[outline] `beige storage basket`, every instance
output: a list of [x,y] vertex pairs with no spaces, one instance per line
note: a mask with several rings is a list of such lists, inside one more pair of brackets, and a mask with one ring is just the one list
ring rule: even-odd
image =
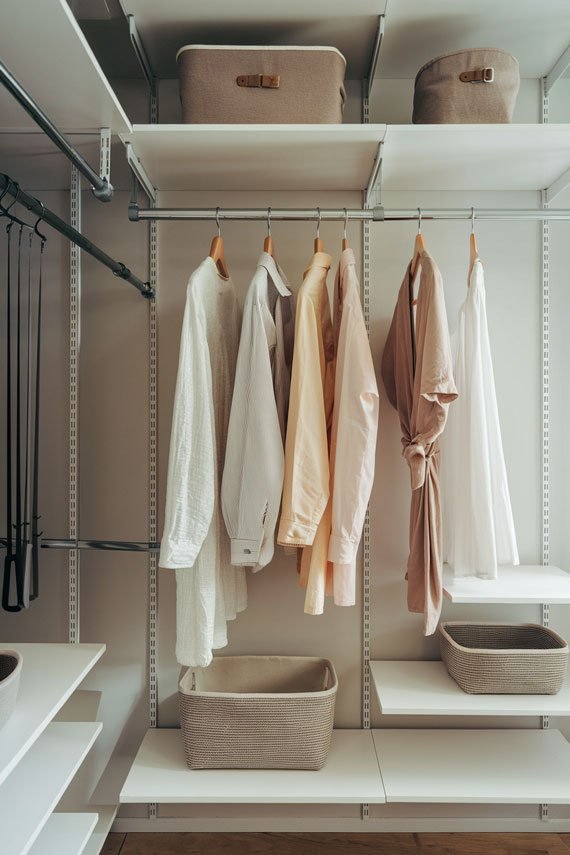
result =
[[295,123],[341,123],[345,99],[344,78],[346,61],[339,51],[331,47],[269,47],[188,45],[181,48],[177,55],[183,123],[265,123],[272,124]]
[[518,61],[509,53],[496,49],[467,49],[436,58],[422,67],[416,76],[414,94],[413,123],[511,123],[520,82]]
[[534,624],[506,624],[459,622],[446,622],[439,625],[439,638],[442,658],[450,675],[465,692],[475,694],[555,694],[560,691],[567,667],[569,647],[566,641],[550,629]]
[[325,764],[329,750],[334,718],[337,679],[334,667],[328,660],[304,657],[258,656],[237,656],[233,657],[215,657],[208,669],[187,669],[179,684],[179,697],[182,734],[187,765],[193,769],[219,768],[288,769],[318,770]]

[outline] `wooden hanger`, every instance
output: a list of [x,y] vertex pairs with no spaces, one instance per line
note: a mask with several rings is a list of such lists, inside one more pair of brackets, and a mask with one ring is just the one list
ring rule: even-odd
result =
[[345,217],[344,218],[344,227],[342,243],[342,249],[343,251],[349,248],[349,243],[347,237],[347,229],[348,213],[346,208],[344,208]]
[[425,241],[421,229],[421,223],[422,217],[420,208],[418,208],[418,232],[415,239],[411,267],[411,272],[412,278],[415,276],[420,258],[422,252],[426,251]]
[[219,218],[219,206],[216,209],[216,222],[218,230],[218,234],[213,238],[210,249],[209,256],[214,260],[219,271],[223,277],[228,278],[230,277],[229,270],[226,262],[224,245],[221,233]]
[[470,258],[468,282],[468,288],[470,283],[471,274],[473,270],[474,264],[479,255],[478,250],[474,221],[475,221],[474,208],[472,208],[471,224],[470,245]]
[[320,237],[321,212],[319,207],[317,207],[318,218],[317,227],[317,232],[316,237],[314,243],[314,253],[324,252],[324,243]]
[[264,241],[263,248],[264,252],[268,253],[275,259],[275,248],[273,239],[271,233],[271,207],[268,207],[267,219],[268,233]]

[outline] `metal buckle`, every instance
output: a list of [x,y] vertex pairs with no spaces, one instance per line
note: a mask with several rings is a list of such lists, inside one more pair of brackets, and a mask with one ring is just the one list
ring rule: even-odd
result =
[[483,75],[482,79],[484,83],[490,83],[494,82],[494,67],[487,67],[482,70],[483,71]]

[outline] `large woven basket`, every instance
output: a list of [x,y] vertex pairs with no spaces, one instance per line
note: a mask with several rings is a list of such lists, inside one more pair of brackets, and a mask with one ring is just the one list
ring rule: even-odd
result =
[[0,650],[0,728],[7,722],[14,710],[16,703],[22,666],[22,656],[18,651],[6,650]]
[[334,667],[328,660],[304,657],[258,656],[237,656],[233,657],[216,657],[207,669],[188,669],[179,683],[180,716],[186,761],[191,769],[217,768],[290,769],[318,770],[325,765],[329,749],[333,726],[337,679]]
[[542,694],[549,695],[558,693],[562,685],[567,666],[569,650],[567,642],[552,630],[535,624],[505,624],[462,622],[446,622],[439,625],[439,638],[442,658],[450,675],[465,692],[475,694]]

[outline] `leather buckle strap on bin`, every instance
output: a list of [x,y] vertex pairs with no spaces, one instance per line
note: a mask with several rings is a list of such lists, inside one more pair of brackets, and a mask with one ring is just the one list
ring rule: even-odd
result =
[[255,74],[253,75],[239,75],[236,79],[237,85],[241,87],[256,88],[265,88],[276,89],[280,87],[280,75],[271,75]]
[[494,67],[486,67],[484,68],[476,69],[460,73],[459,77],[462,82],[475,83],[483,82],[484,83],[490,83],[494,82]]

